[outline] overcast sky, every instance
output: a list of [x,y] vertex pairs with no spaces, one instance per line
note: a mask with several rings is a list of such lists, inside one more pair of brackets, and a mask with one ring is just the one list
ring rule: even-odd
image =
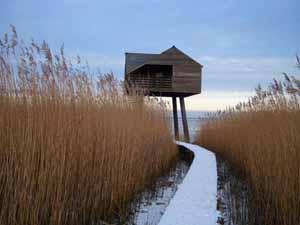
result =
[[294,0],[212,0],[206,1],[196,0],[190,1],[172,0],[118,0],[112,1],[90,0],[53,0],[49,1],[27,0],[13,0],[7,1],[1,0],[0,15],[0,30],[1,34],[9,30],[9,24],[14,24],[17,28],[19,35],[26,40],[33,38],[38,41],[47,40],[52,49],[58,49],[63,42],[67,53],[71,56],[79,55],[84,59],[88,60],[91,66],[100,68],[102,72],[113,71],[121,80],[124,75],[124,52],[134,52],[159,53],[174,45],[204,65],[203,76],[203,93],[187,99],[187,108],[191,110],[214,110],[235,104],[251,95],[255,86],[259,83],[266,85],[274,77],[279,78],[283,72],[300,75],[295,67],[295,54],[300,52],[300,0]]

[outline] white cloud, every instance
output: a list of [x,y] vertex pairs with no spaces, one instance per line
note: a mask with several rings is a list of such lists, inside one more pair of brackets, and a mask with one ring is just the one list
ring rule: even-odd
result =
[[[263,79],[270,80],[274,78],[282,77],[282,73],[285,72],[289,74],[297,74],[296,61],[295,57],[224,57],[204,56],[194,58],[204,66],[203,71],[203,78],[206,80],[212,79],[214,80],[220,78],[223,80],[236,80],[236,82],[247,80],[254,80],[257,84]],[[124,55],[120,56],[112,55],[110,56],[102,54],[90,52],[82,52],[80,55],[84,61],[88,61],[90,66],[96,68],[107,71],[124,71],[125,58]]]
[[[204,93],[186,98],[185,97],[186,110],[190,110],[212,111],[226,109],[226,107],[233,106],[237,105],[238,103],[247,101],[250,97],[254,95],[254,90],[253,92],[243,91],[245,92],[225,91],[208,91]],[[164,98],[169,104],[171,107],[171,98]]]
[[234,106],[241,102],[247,101],[249,97],[253,96],[255,92],[239,92],[229,91],[225,92],[219,91],[208,91],[208,92],[198,95],[196,95],[186,99],[186,106],[188,110],[220,110],[230,106]]
[[[252,80],[258,84],[262,80],[270,80],[274,78],[282,77],[282,73],[285,72],[289,74],[296,74],[298,71],[296,67],[296,59],[293,57],[276,57],[254,57],[250,58],[240,57],[223,57],[204,56],[195,58],[198,61],[204,66],[203,71],[203,78],[206,80],[212,79],[214,80],[220,78],[223,80],[234,80],[237,82],[245,80]],[[120,56],[110,56],[94,53],[83,53],[81,55],[83,60],[87,60],[91,67],[99,68],[106,71],[123,71],[125,62],[125,58]]]
[[296,59],[292,57],[288,58],[280,57],[255,57],[251,58],[235,57],[219,57],[203,56],[196,59],[205,66],[203,70],[204,74],[208,78],[219,78],[232,80],[233,79],[256,79],[259,83],[259,79],[271,79],[274,77],[282,76],[282,72],[295,73],[296,69]]
[[[186,108],[189,110],[211,110],[224,109],[229,106],[234,106],[240,102],[247,101],[249,97],[254,95],[254,88],[259,82],[264,86],[273,80],[271,78],[282,78],[282,72],[295,75],[299,74],[299,70],[295,67],[296,62],[295,58],[273,57],[255,57],[251,58],[225,57],[202,56],[195,59],[204,65],[203,76],[203,93],[201,94],[186,98]],[[123,79],[124,63],[124,57],[109,56],[93,53],[84,53],[82,59],[88,61],[90,66],[96,68],[100,68],[102,72],[107,72],[111,71],[116,72],[120,79]],[[170,103],[170,98],[166,100]]]

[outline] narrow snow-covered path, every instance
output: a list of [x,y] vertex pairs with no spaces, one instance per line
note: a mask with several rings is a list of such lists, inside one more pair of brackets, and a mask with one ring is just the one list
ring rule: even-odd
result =
[[215,154],[199,146],[182,142],[177,142],[178,145],[181,145],[193,151],[195,156],[192,164],[186,176],[183,181],[179,186],[177,191],[167,208],[158,225],[216,225],[217,221],[218,213],[216,209],[217,203],[216,197],[217,193],[217,175]]

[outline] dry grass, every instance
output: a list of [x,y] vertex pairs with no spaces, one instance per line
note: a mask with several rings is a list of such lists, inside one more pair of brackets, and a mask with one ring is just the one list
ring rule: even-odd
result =
[[227,160],[246,177],[253,191],[252,202],[252,217],[254,224],[265,224],[292,225],[299,224],[300,218],[300,104],[300,80],[285,74],[285,79],[282,83],[276,80],[270,85],[268,89],[264,90],[259,86],[256,90],[256,96],[250,99],[248,103],[240,104],[234,109],[230,109],[215,115],[202,126],[197,142],[203,146],[214,151]]
[[97,81],[91,78],[95,77],[87,66],[82,66],[79,57],[73,66],[66,58],[62,48],[59,55],[52,54],[46,42],[40,45],[33,42],[28,47],[20,41],[13,26],[9,38],[6,34],[0,43],[0,224],[21,225],[64,224],[95,224],[94,221],[108,220],[125,211],[129,201],[158,175],[168,168],[177,153],[177,147],[173,144],[165,107],[157,101],[146,100],[144,104],[131,104],[127,96],[123,95],[123,86],[111,75],[100,76]]

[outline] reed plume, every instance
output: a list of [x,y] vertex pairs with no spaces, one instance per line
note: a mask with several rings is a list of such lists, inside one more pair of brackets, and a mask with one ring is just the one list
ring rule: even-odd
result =
[[[253,224],[263,224],[294,225],[299,223],[300,217],[300,137],[300,81],[297,77],[288,75],[284,72],[284,77],[282,81],[274,79],[267,89],[263,89],[260,85],[256,89],[256,95],[250,98],[248,102],[240,103],[235,107],[211,116],[201,127],[201,131],[198,135],[197,143],[215,152],[223,158],[229,161],[238,172],[247,179],[249,186],[252,190],[251,203],[251,208]],[[297,56],[297,65],[300,69],[300,62]]]
[[95,224],[101,220],[108,220],[125,215],[128,203],[156,177],[166,170],[177,154],[177,149],[173,143],[165,105],[158,100],[147,99],[141,104],[132,104],[131,99],[124,91],[124,84],[116,79],[112,74],[98,75],[87,65],[82,64],[79,56],[75,62],[70,61],[65,55],[63,46],[58,54],[54,54],[46,42],[39,44],[33,41],[28,45],[19,39],[16,29],[12,26],[12,31],[0,40],[0,224],[21,225],[51,224],[55,225],[78,224]]

